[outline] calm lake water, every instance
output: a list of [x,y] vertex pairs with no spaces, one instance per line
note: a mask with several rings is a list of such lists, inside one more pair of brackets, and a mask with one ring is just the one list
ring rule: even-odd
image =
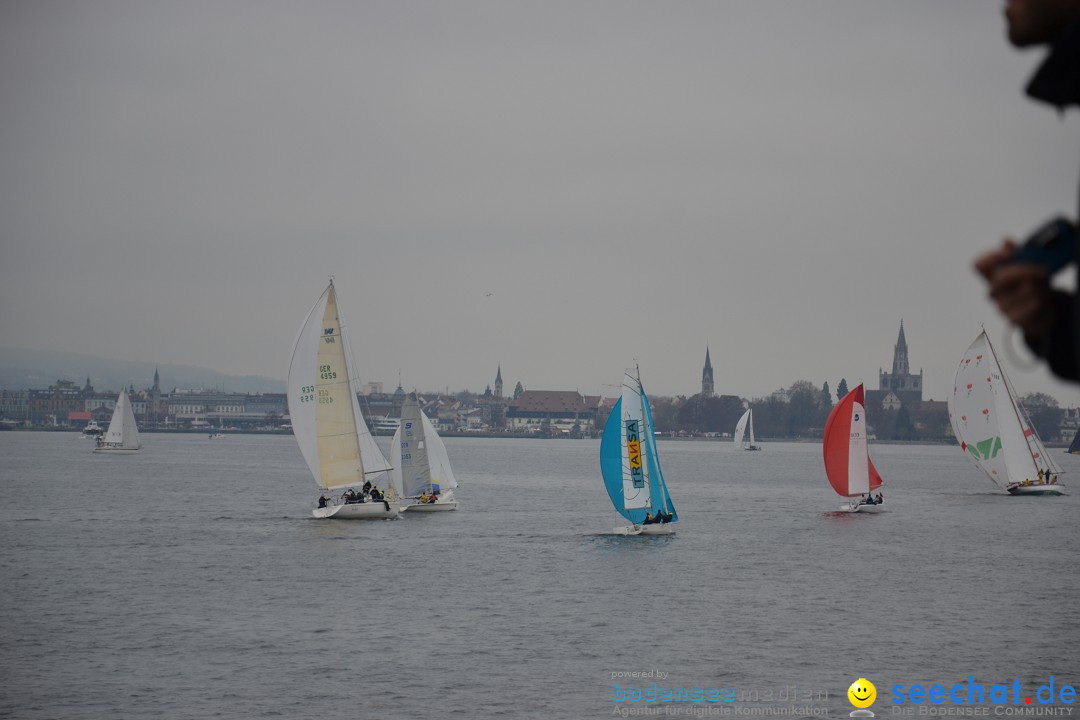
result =
[[[120,457],[91,454],[91,442],[72,434],[0,432],[0,716],[23,718],[592,718],[648,703],[614,703],[612,685],[732,688],[753,708],[783,708],[785,687],[812,709],[792,716],[848,717],[847,686],[862,676],[878,686],[877,717],[892,717],[891,686],[965,683],[970,674],[985,687],[1018,679],[1029,696],[1045,683],[1080,685],[1080,459],[1054,449],[1075,494],[1056,498],[1003,497],[955,446],[871,446],[875,463],[886,480],[884,513],[844,515],[823,474],[819,445],[768,443],[760,454],[736,451],[729,443],[660,441],[661,462],[681,520],[675,537],[617,537],[610,532],[622,520],[611,507],[598,475],[598,441],[446,439],[459,483],[460,511],[380,521],[315,521],[309,512],[318,493],[292,437],[145,435],[141,453]],[[613,677],[614,672],[666,672],[665,679]],[[725,703],[683,703],[668,710],[716,709]]]

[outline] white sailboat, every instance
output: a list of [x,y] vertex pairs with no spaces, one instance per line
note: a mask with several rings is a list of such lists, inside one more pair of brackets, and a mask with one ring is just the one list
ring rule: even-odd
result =
[[[741,417],[736,426],[734,436],[734,443],[736,447],[744,450],[755,451],[762,449],[755,444],[753,424],[752,408],[748,408]],[[748,442],[746,440],[747,429],[749,437]]]
[[[399,512],[396,489],[386,481],[390,466],[378,448],[360,412],[351,350],[345,335],[345,325],[338,309],[335,287],[332,280],[303,322],[293,350],[288,377],[288,402],[294,434],[315,481],[323,491],[317,508],[312,511],[315,518],[379,519],[396,517]],[[362,490],[353,490],[370,482],[377,492],[374,499]],[[327,492],[346,489],[340,496]]]
[[92,452],[99,453],[115,453],[120,454],[137,452],[141,445],[138,431],[131,404],[126,389],[122,389],[118,397],[109,426],[104,435],[97,438],[96,445]]
[[390,474],[394,485],[401,488],[402,500],[409,500],[402,507],[402,511],[427,512],[456,510],[459,505],[452,492],[458,485],[451,469],[445,446],[434,427],[421,408],[416,393],[412,392],[406,397],[401,410],[401,421],[391,443],[391,451],[394,464]]
[[964,353],[956,372],[953,393],[949,399],[949,412],[954,432],[962,447],[987,476],[1002,490],[1015,495],[1030,494],[1061,495],[1065,488],[1056,480],[1063,471],[1049,455],[1016,398],[1013,388],[984,329]]

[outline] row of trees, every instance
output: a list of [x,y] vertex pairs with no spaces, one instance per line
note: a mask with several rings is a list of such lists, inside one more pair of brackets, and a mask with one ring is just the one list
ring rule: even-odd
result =
[[[703,433],[732,433],[748,402],[754,409],[755,433],[761,437],[784,438],[821,438],[826,420],[834,404],[834,396],[827,382],[821,387],[804,380],[769,396],[748,401],[738,397],[729,395],[706,397],[700,395],[650,398],[656,429],[662,432]],[[894,440],[940,440],[950,436],[951,430],[947,411],[940,402],[917,408],[902,407],[897,410],[875,409],[869,416],[871,429],[878,438]],[[1030,393],[1021,399],[1035,429],[1044,440],[1057,440],[1065,413],[1053,397],[1039,393]],[[837,401],[848,393],[847,380],[841,379],[834,394]]]

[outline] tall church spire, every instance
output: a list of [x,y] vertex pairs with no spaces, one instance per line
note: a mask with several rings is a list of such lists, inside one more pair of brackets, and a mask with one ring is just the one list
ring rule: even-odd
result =
[[714,393],[713,370],[711,363],[709,348],[707,346],[705,363],[702,376],[702,387],[701,394],[706,397],[711,397]]
[[909,374],[908,349],[904,332],[903,321],[901,318],[900,328],[897,342],[894,349],[893,367],[892,372],[894,376],[903,376]]
[[[922,370],[916,375],[910,372],[909,356],[903,320],[901,319],[897,342],[894,348],[894,355],[891,373],[879,370],[879,390],[886,392],[899,392],[912,394],[907,398],[902,398],[898,395],[894,402],[902,402],[907,405],[913,398],[917,398],[918,402],[922,401],[923,375]],[[896,409],[898,406],[887,409]]]
[[502,398],[503,382],[501,374],[501,362],[498,366],[497,375],[495,381],[495,398]]

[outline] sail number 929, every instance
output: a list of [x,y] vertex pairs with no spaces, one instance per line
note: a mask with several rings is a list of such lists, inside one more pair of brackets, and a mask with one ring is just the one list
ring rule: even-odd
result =
[[302,403],[315,401],[317,399],[320,404],[328,404],[333,402],[333,398],[327,390],[316,390],[316,386],[301,386],[301,394],[299,399]]

